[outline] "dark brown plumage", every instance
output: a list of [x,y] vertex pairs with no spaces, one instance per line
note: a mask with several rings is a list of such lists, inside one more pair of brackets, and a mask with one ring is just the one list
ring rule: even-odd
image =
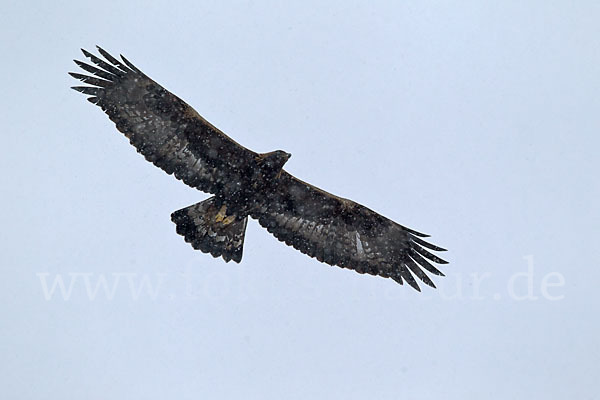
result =
[[448,263],[426,250],[445,251],[421,239],[426,235],[402,226],[355,202],[335,196],[298,179],[281,168],[291,155],[282,151],[259,154],[241,146],[208,122],[186,103],[160,86],[123,57],[119,60],[97,47],[104,60],[82,49],[94,65],[75,61],[88,75],[69,73],[75,78],[89,84],[74,89],[90,96],[88,100],[102,109],[146,159],[191,187],[214,194],[211,198],[173,213],[172,218],[178,232],[195,248],[226,260],[241,261],[247,218],[252,217],[281,241],[322,262],[392,279],[401,284],[406,281],[415,289],[420,290],[413,275],[431,287],[436,287],[423,270],[444,276],[431,262],[442,264]]

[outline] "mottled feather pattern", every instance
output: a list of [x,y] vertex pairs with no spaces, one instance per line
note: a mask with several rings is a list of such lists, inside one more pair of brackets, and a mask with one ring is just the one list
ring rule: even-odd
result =
[[[148,77],[122,55],[120,60],[98,47],[101,58],[82,50],[92,64],[74,61],[87,74],[69,73],[87,85],[72,88],[89,96],[88,100],[102,109],[137,150],[150,162],[194,188],[215,194],[212,198],[172,213],[172,218],[177,230],[194,248],[224,259],[241,262],[247,216],[254,218],[279,240],[322,262],[368,274],[390,278],[401,284],[405,282],[420,291],[415,277],[431,287],[436,287],[425,271],[435,275],[444,275],[431,263],[444,264],[448,263],[430,251],[446,251],[423,240],[428,236],[400,225],[360,204],[333,195],[294,177],[281,168],[290,155],[281,151],[258,154],[238,144],[199,115],[192,107]],[[236,220],[224,219],[221,209],[230,211]]]
[[216,218],[219,208],[216,204],[214,196],[204,201],[174,212],[171,216],[172,221],[176,224],[177,233],[181,234],[187,242],[191,244],[193,248],[212,255],[214,257],[222,257],[227,262],[232,260],[238,263],[242,260],[244,238],[247,221],[247,217],[236,219],[233,223],[226,224]]
[[94,66],[76,60],[76,64],[99,78],[75,73],[69,73],[74,77],[93,86],[74,87],[74,89],[91,96],[88,100],[102,108],[120,131],[129,139],[131,143],[147,160],[191,186],[200,190],[216,194],[225,189],[228,182],[240,180],[243,169],[257,154],[239,145],[202,118],[187,104],[142,73],[123,57],[124,62],[120,62],[99,47],[100,53],[109,61],[107,62],[84,50],[83,54],[93,62]]
[[260,224],[280,240],[302,252],[325,263],[355,270],[360,273],[365,273],[391,278],[401,284],[405,281],[417,290],[421,290],[413,276],[415,276],[431,287],[436,287],[423,269],[437,275],[442,275],[440,271],[431,265],[426,259],[442,264],[448,263],[427,251],[424,247],[437,251],[445,250],[420,239],[427,235],[408,229],[353,201],[337,197],[299,180],[284,171],[276,192],[268,196],[263,205],[253,217],[257,218]]

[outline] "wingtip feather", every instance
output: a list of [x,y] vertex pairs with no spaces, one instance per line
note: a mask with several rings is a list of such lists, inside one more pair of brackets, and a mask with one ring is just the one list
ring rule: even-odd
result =
[[424,247],[434,251],[447,251],[447,250],[438,246],[432,244],[417,237],[411,237],[411,240],[416,243]]
[[121,54],[120,55],[120,56],[124,63],[130,68],[134,71],[140,73],[142,72],[137,68],[137,67]]

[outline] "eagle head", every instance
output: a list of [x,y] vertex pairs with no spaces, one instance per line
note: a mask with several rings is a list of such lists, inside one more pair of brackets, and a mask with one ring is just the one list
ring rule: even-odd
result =
[[291,156],[291,154],[286,152],[282,150],[276,150],[276,151],[260,154],[260,164],[267,169],[275,172],[279,172],[283,167],[283,166],[288,160]]

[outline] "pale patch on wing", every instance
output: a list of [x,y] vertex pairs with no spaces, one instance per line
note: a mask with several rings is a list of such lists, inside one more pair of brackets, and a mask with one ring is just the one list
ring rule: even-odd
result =
[[357,254],[359,258],[363,258],[365,253],[363,247],[359,232],[355,232],[356,248]]

